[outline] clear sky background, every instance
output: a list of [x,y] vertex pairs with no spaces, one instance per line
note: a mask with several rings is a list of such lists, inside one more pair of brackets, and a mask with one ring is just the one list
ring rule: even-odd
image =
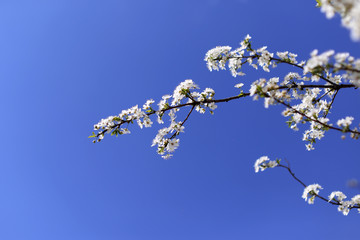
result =
[[[194,113],[186,124],[185,132],[180,138],[180,147],[171,160],[163,160],[150,145],[159,127],[156,123],[153,128],[140,130],[138,126],[133,125],[132,134],[115,138],[107,137],[99,144],[93,144],[88,137],[99,120],[152,98],[158,101],[164,95],[170,93],[181,81],[191,78],[202,88],[210,87],[215,89],[217,99],[238,94],[233,86],[239,82],[250,83],[260,77],[282,77],[293,68],[286,67],[269,73],[247,69],[247,76],[234,79],[228,71],[209,72],[203,59],[207,50],[219,45],[229,45],[235,48],[247,33],[253,36],[253,47],[268,46],[270,51],[290,51],[299,54],[299,59],[307,59],[313,49],[347,51],[360,58],[360,45],[351,41],[348,30],[341,27],[340,19],[327,20],[315,5],[315,1],[293,0],[191,0],[172,1],[118,0],[89,1],[81,0],[41,1],[20,1],[1,0],[0,5],[0,74],[1,92],[0,96],[2,136],[0,140],[0,240],[109,240],[122,239],[126,240],[271,239],[359,239],[360,214],[353,210],[346,218],[335,207],[318,200],[310,206],[301,198],[303,188],[282,169],[272,169],[256,175],[253,168],[254,160],[263,155],[287,159],[298,176],[307,184],[318,183],[325,188],[321,193],[325,196],[336,190],[343,190],[350,198],[360,191],[346,187],[346,180],[359,177],[359,142],[349,139],[341,140],[339,134],[329,132],[312,153],[306,151],[301,133],[287,129],[280,105],[264,110],[263,102],[246,99],[219,105],[214,115]],[[338,95],[331,115],[334,120],[351,115],[359,122],[359,91],[345,90]]]

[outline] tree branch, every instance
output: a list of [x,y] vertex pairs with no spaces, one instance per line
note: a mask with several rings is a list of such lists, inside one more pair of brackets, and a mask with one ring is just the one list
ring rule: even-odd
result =
[[[203,101],[194,101],[194,99],[190,102],[173,106],[168,106],[167,108],[157,111],[153,110],[145,114],[148,116],[150,116],[156,113],[164,113],[172,109],[185,107],[190,106],[196,107],[195,106],[207,103],[218,103],[227,102],[249,96],[251,93],[241,93],[241,94],[234,96],[226,98],[220,99],[210,99],[212,100],[207,99]],[[330,85],[313,84],[303,85],[295,85],[288,86],[281,86],[277,88],[269,91],[285,89],[297,89],[297,88],[301,90],[315,88],[320,88],[337,90],[344,88],[355,88],[355,85],[351,84]],[[272,97],[266,93],[262,93],[267,97],[274,98],[275,101],[291,109],[296,113],[297,113],[308,119],[309,121],[313,121],[318,123],[322,125],[327,128],[343,132],[343,129],[331,126],[323,123],[316,119],[309,117],[305,114],[295,109],[290,105],[276,98]],[[103,135],[107,132],[115,129],[119,129],[122,124],[126,123],[130,123],[137,119],[133,119],[129,120],[121,120],[116,124],[109,129],[105,129],[97,133],[94,137],[100,137],[98,136]],[[345,132],[350,132],[356,134],[360,134],[360,132],[350,129]],[[191,115],[192,109],[189,113]],[[188,116],[186,119],[187,120]]]
[[[281,167],[287,169],[290,175],[305,188],[308,186],[305,183],[295,176],[295,174],[291,169],[289,166],[281,165],[283,164],[277,163],[279,164],[275,167]],[[335,199],[333,199],[330,201],[326,198],[322,196],[317,194],[312,194],[314,195],[320,199],[333,205],[338,205],[336,206],[343,205],[340,202]],[[360,206],[349,206],[349,209],[356,209],[360,208]]]
[[[184,120],[180,125],[180,127],[184,125],[184,124],[188,119],[193,111],[196,105],[192,105],[192,108],[191,109]],[[176,132],[169,138],[172,139],[180,133],[178,132]]]

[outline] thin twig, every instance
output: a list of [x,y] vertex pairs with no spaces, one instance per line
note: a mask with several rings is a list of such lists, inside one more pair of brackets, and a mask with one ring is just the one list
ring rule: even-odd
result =
[[[180,127],[184,125],[184,123],[188,120],[196,105],[193,105],[191,109],[184,120],[180,125]],[[180,133],[178,132],[176,132],[169,138],[172,139]]]
[[339,89],[337,89],[331,101],[327,111],[326,112],[324,116],[324,118],[326,118],[328,114],[329,113],[333,103],[334,103],[334,101],[339,91]]

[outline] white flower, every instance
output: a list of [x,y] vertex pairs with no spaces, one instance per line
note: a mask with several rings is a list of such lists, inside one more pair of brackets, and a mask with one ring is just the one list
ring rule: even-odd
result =
[[259,172],[259,170],[263,171],[267,168],[273,168],[277,166],[278,164],[278,162],[276,161],[270,161],[269,157],[267,156],[263,156],[256,160],[256,161],[254,165],[255,171],[255,172]]
[[143,121],[143,125],[146,127],[151,127],[153,123],[149,117],[147,116],[145,117],[144,117]]
[[167,155],[163,155],[162,158],[166,160],[170,159],[173,155],[171,154],[165,154]]
[[[329,62],[329,58],[334,54],[334,50],[330,50],[323,53],[319,55],[317,55],[318,51],[316,50],[314,50],[311,54],[311,58],[307,61],[304,67],[304,74],[311,73],[316,69],[319,67],[326,67],[326,66]],[[315,81],[319,80],[318,79],[315,74],[314,82]]]
[[349,53],[345,52],[346,53],[337,53],[334,57],[336,61],[336,62],[341,63],[345,62],[348,57],[349,57]]
[[169,98],[170,100],[171,96],[172,95],[165,95],[161,98],[163,99],[158,103],[159,109],[159,110],[163,110],[166,109],[166,105]]
[[277,52],[276,55],[281,59],[287,59],[288,57],[288,51],[284,51],[286,52]]
[[337,201],[342,202],[346,197],[346,195],[339,191],[336,191],[332,192],[329,196],[329,202],[336,197]]
[[[320,189],[324,189],[318,184],[310,184],[312,185],[308,185],[304,190],[303,195],[302,193],[302,198],[310,204],[313,204],[316,196],[319,192]],[[310,197],[309,199],[307,198]]]
[[305,145],[307,150],[309,151],[314,150],[313,144],[311,143]]
[[153,99],[149,99],[149,101],[148,99],[144,105],[143,104],[143,109],[146,110],[151,108],[151,103],[152,105],[155,101]]
[[348,215],[348,214],[350,210],[350,208],[353,204],[353,202],[351,201],[344,201],[340,203],[342,204],[338,206],[338,211],[342,212],[345,216]]
[[301,79],[301,77],[298,73],[294,72],[289,72],[284,78],[284,80],[282,84],[283,85],[285,85],[289,83],[291,81],[289,80],[296,79]]
[[211,71],[214,70],[225,69],[225,64],[229,56],[229,53],[231,49],[231,47],[227,46],[219,46],[217,47],[212,49],[207,52],[204,60],[207,62],[208,69]]
[[239,83],[234,86],[236,88],[241,88],[244,84],[243,83]]
[[213,102],[210,103],[209,104],[208,102],[207,107],[209,107],[210,110],[215,110],[217,107],[217,105]]
[[359,194],[355,196],[351,199],[354,204],[359,204],[360,206],[360,194]]
[[179,144],[179,139],[173,138],[175,139],[170,139],[167,144],[166,149],[169,152],[173,152],[178,148]]
[[258,64],[263,67],[263,70],[267,72],[269,72],[270,71],[268,67],[269,67],[271,60],[272,56],[273,58],[273,53],[268,52],[266,49],[267,47],[265,46],[261,48],[256,51],[261,54],[259,58],[258,59]]
[[187,79],[179,84],[175,89],[173,93],[173,100],[171,104],[173,106],[174,106],[180,103],[181,100],[186,97],[186,92],[189,93],[190,91],[190,89],[197,89],[198,87],[191,79]]
[[269,156],[263,156],[261,157],[260,158],[256,160],[255,165],[254,163],[255,172],[259,172],[260,168],[262,170],[260,171],[264,171],[266,169],[264,168],[260,165],[266,161],[271,160],[267,157]]
[[344,119],[341,119],[337,121],[337,125],[341,127],[349,127],[349,125],[351,125],[353,120],[355,119],[353,117],[349,117],[349,116]]

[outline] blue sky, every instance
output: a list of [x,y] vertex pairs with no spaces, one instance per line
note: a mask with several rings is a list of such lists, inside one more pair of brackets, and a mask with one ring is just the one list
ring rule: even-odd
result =
[[[202,88],[213,87],[218,98],[235,95],[234,85],[239,82],[249,83],[260,77],[283,76],[291,67],[266,74],[249,69],[247,76],[234,79],[228,71],[209,72],[203,59],[207,50],[219,45],[237,46],[246,34],[251,34],[254,47],[268,46],[270,51],[290,51],[299,54],[299,59],[306,59],[313,49],[347,51],[356,57],[360,56],[359,43],[352,42],[346,29],[342,28],[339,17],[329,21],[315,6],[315,1],[220,0],[176,1],[113,0],[97,1],[72,0],[52,1],[4,1],[0,1],[0,63],[2,126],[0,173],[0,239],[12,240],[71,239],[101,240],[124,239],[128,240],[167,239],[304,239],[310,236],[317,239],[357,239],[359,216],[354,210],[346,217],[325,202],[315,201],[315,205],[308,205],[301,197],[303,188],[282,169],[269,170],[255,175],[253,168],[254,160],[263,155],[287,159],[298,176],[307,184],[318,183],[324,187],[323,195],[327,196],[331,191],[342,190],[350,197],[360,192],[346,187],[346,180],[359,177],[359,143],[350,139],[341,140],[339,133],[330,133],[316,145],[316,151],[306,152],[301,132],[294,132],[287,128],[279,106],[264,109],[262,101],[255,102],[249,99],[219,105],[214,115],[193,114],[187,123],[179,148],[172,159],[163,161],[150,146],[159,126],[141,130],[134,124],[132,134],[116,138],[107,137],[99,144],[93,144],[88,138],[95,122],[152,98],[158,101],[162,95],[170,93],[182,81],[190,78]],[[351,115],[359,119],[359,93],[354,90],[345,90],[338,95],[333,111],[333,119]]]

